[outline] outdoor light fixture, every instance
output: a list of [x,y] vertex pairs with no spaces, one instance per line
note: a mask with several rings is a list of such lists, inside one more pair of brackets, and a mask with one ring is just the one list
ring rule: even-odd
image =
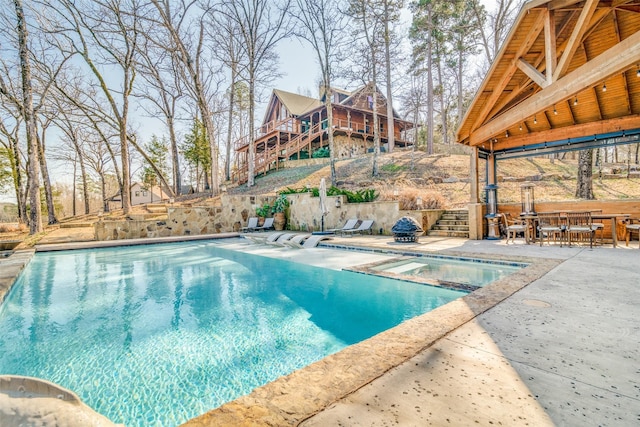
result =
[[508,129],[505,133],[505,137],[507,137],[508,139],[509,135]]
[[537,119],[535,115],[534,116],[534,124],[537,124]]
[[578,103],[578,100],[577,95],[574,100],[573,104],[575,107]]
[[336,198],[335,203],[335,207],[337,208],[341,208],[341,200],[340,198]]
[[554,104],[554,110],[553,111],[554,115],[557,115],[558,113]]
[[522,131],[522,124],[519,125],[519,130]]
[[602,89],[603,92],[606,92],[607,90],[606,83],[604,83]]
[[637,70],[636,75],[639,79],[640,77],[640,66],[637,66]]

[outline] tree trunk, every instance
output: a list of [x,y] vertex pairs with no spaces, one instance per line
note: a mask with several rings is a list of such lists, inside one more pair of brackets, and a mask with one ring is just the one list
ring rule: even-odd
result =
[[172,161],[173,183],[174,195],[179,195],[181,191],[181,174],[179,166],[179,161],[178,144],[175,129],[173,117],[167,117],[167,125],[169,130],[171,147]]
[[38,138],[39,159],[45,196],[47,206],[48,220],[49,225],[57,224],[59,222],[55,214],[55,208],[49,174],[45,156],[45,136],[46,128],[43,128],[41,138]]
[[254,185],[255,165],[255,151],[254,131],[255,122],[254,124],[255,116],[254,118],[255,110],[255,82],[253,74],[254,73],[253,64],[250,64],[249,69],[249,141],[247,161],[248,161],[248,167],[247,186],[250,187]]
[[594,199],[592,177],[593,153],[592,148],[587,150],[583,150],[579,152],[578,170],[576,194],[575,194],[577,198],[592,200]]
[[332,186],[336,186],[337,176],[335,167],[336,155],[335,151],[333,121],[332,93],[329,81],[325,79],[325,107],[327,112],[328,130],[328,137],[330,156],[330,168],[331,182]]
[[28,150],[27,179],[28,179],[30,211],[29,212],[29,233],[32,235],[43,231],[41,213],[39,186],[39,174],[38,143],[37,139],[33,103],[31,76],[27,38],[28,34],[21,0],[14,0],[17,21],[17,25],[22,82],[23,104],[23,116],[25,120],[25,126]]
[[237,76],[236,66],[237,66],[234,61],[231,66],[231,79],[229,101],[228,119],[227,136],[227,143],[225,157],[225,178],[228,182],[231,178],[230,174],[231,172],[231,164],[230,164],[233,133],[233,121],[235,98],[235,88]]
[[434,149],[433,145],[434,131],[434,119],[433,100],[434,98],[432,65],[433,61],[432,59],[433,49],[433,38],[432,33],[433,29],[432,16],[432,4],[429,2],[427,15],[428,19],[427,25],[428,29],[427,52],[427,128],[427,154],[433,154]]
[[390,46],[390,38],[389,21],[390,15],[389,6],[389,0],[384,0],[384,14],[385,12],[384,27],[385,56],[386,74],[387,113],[387,128],[388,152],[392,152],[395,144],[395,130],[393,112],[392,89],[391,67]]

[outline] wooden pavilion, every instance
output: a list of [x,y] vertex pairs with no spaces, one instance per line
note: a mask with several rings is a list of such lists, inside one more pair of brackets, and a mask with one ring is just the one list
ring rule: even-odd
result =
[[[457,141],[473,149],[471,165],[471,204],[479,204],[478,158],[486,159],[486,184],[496,184],[496,162],[504,159],[640,142],[640,0],[532,0],[524,4],[509,34],[458,128]],[[476,229],[478,238],[483,233]]]
[[[294,160],[311,157],[314,151],[328,146],[328,132],[332,130],[334,137],[335,158],[340,159],[348,158],[366,153],[373,149],[373,89],[369,84],[353,92],[332,88],[333,124],[329,126],[324,93],[318,99],[278,90],[273,90],[262,125],[258,128],[254,137],[254,174],[258,175],[280,167],[283,161]],[[248,179],[249,152],[250,146],[248,137],[244,137],[235,143],[237,164],[233,180],[243,184]],[[382,149],[388,144],[387,131],[386,98],[376,87],[377,111],[379,122],[379,132]],[[408,146],[405,136],[407,130],[413,128],[413,123],[401,119],[394,110],[394,130],[395,146]]]

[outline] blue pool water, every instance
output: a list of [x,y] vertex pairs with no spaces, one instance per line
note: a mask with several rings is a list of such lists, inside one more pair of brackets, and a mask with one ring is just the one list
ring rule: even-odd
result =
[[20,277],[0,310],[0,373],[33,376],[50,380],[74,391],[90,406],[114,421],[131,426],[170,426],[178,424],[249,392],[253,389],[409,319],[464,295],[460,292],[354,273],[330,270],[226,250],[211,242],[182,243],[36,254]]

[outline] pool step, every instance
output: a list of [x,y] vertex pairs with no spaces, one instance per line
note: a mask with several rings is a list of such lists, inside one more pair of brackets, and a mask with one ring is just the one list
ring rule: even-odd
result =
[[469,238],[469,216],[467,210],[448,210],[443,213],[441,217],[431,228],[427,233],[428,236],[439,237],[452,237]]

